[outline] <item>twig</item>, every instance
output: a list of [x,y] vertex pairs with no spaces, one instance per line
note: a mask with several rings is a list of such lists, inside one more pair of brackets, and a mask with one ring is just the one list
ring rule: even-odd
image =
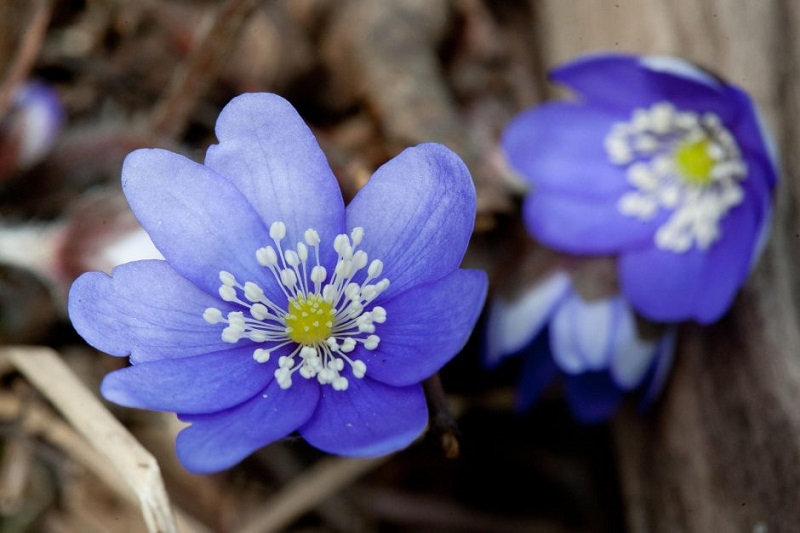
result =
[[[320,502],[316,507],[315,511],[332,531],[351,533],[364,532],[370,529],[357,508],[342,494],[331,494],[328,498]],[[295,449],[289,443],[279,442],[272,445],[257,457],[268,468],[271,475],[278,483],[283,484],[288,483],[303,471],[305,467],[295,453]]]
[[9,347],[0,350],[0,358],[6,358],[38,389],[87,440],[95,450],[105,456],[137,494],[148,530],[152,533],[178,533],[157,462],[83,384],[66,365],[56,352],[46,347]]
[[423,385],[428,403],[432,411],[431,424],[431,431],[435,432],[439,438],[440,444],[445,455],[449,459],[453,459],[458,457],[460,453],[460,448],[458,438],[458,430],[455,418],[450,408],[438,373],[423,381]]
[[[123,500],[135,506],[139,506],[139,498],[129,485],[123,480],[120,474],[106,458],[96,453],[73,427],[66,423],[45,406],[37,402],[27,405],[24,410],[19,395],[0,392],[0,421],[17,421],[27,437],[40,438],[61,451],[73,461],[90,471],[108,486]],[[194,533],[210,533],[210,530],[180,509],[175,508],[175,512],[180,531],[186,531]]]
[[211,26],[190,55],[186,64],[174,74],[169,87],[151,114],[149,127],[151,131],[162,136],[173,138],[178,137],[186,128],[189,117],[225,62],[237,43],[237,38],[252,12],[261,2],[257,0],[227,0],[220,9]]
[[264,503],[264,511],[254,516],[240,529],[238,533],[266,533],[278,531],[309,510],[314,508],[320,503],[360,476],[372,470],[387,460],[387,456],[369,459],[359,459],[334,457],[324,458],[296,478],[274,497]]

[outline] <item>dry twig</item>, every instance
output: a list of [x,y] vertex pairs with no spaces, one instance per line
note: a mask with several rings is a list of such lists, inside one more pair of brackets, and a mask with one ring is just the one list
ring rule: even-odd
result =
[[145,521],[149,531],[155,533],[178,533],[157,463],[150,453],[142,447],[124,427],[80,381],[53,350],[45,347],[7,347],[0,350],[0,359],[7,359],[41,392],[86,439],[96,451],[104,455],[138,495]]
[[382,464],[388,457],[365,459],[330,457],[321,460],[296,478],[274,497],[264,503],[264,511],[254,516],[240,529],[238,533],[266,533],[278,531],[353,481],[360,476]]

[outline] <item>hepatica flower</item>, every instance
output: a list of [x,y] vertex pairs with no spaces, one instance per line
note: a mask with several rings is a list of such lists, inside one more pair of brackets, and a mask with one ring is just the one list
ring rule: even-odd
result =
[[552,71],[552,78],[577,92],[578,100],[546,104],[517,115],[503,134],[502,145],[512,167],[533,186],[524,204],[526,226],[537,240],[550,247],[574,254],[616,254],[621,290],[637,311],[655,321],[695,320],[704,323],[715,321],[725,312],[750,271],[767,234],[772,192],[778,177],[776,161],[750,98],[741,90],[684,61],[675,58],[596,55],[575,61]]
[[489,366],[496,366],[507,356],[523,356],[518,397],[519,408],[525,409],[531,406],[548,386],[557,380],[562,383],[566,401],[576,419],[588,423],[602,422],[614,414],[627,393],[638,392],[641,398],[640,405],[645,408],[650,406],[662,389],[672,364],[675,342],[675,328],[669,328],[661,335],[646,340],[638,331],[634,313],[624,298],[619,294],[587,301],[576,291],[568,274],[557,270],[512,300],[498,297],[492,302],[486,332],[486,361]]
[[137,261],[117,267],[110,276],[89,272],[74,282],[68,308],[77,331],[92,345],[114,356],[130,356],[131,366],[107,375],[102,385],[103,396],[121,405],[174,412],[191,424],[177,436],[177,453],[184,466],[197,473],[229,468],[260,447],[297,431],[311,444],[327,452],[351,456],[372,456],[402,449],[419,436],[427,424],[427,409],[421,383],[461,350],[478,316],[487,289],[484,272],[459,269],[475,220],[475,189],[461,159],[442,146],[429,144],[407,149],[378,170],[346,208],[333,173],[310,131],[287,101],[271,94],[246,94],[232,100],[219,115],[216,131],[219,143],[209,148],[203,165],[161,149],[136,150],[126,158],[122,172],[123,189],[131,208],[166,260]]

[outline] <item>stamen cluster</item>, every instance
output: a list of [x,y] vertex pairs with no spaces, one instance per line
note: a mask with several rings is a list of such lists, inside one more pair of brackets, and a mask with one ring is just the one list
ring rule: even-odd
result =
[[[379,306],[367,307],[390,285],[387,277],[376,281],[382,275],[383,263],[378,258],[370,262],[366,252],[357,249],[364,236],[363,228],[354,228],[350,235],[342,234],[336,236],[332,246],[339,256],[330,279],[325,267],[321,265],[319,252],[320,238],[317,231],[309,229],[304,232],[304,242],[298,242],[294,249],[283,250],[282,242],[287,234],[284,222],[274,222],[269,229],[273,244],[256,250],[256,260],[269,270],[287,299],[286,309],[272,301],[257,283],[249,281],[242,284],[229,272],[221,270],[219,294],[223,300],[237,304],[247,310],[229,312],[226,317],[218,308],[207,308],[202,316],[208,324],[228,323],[222,332],[222,339],[230,344],[245,339],[265,345],[254,350],[253,358],[260,363],[267,362],[276,350],[290,345],[290,353],[279,358],[275,377],[282,389],[289,389],[296,371],[305,379],[316,378],[320,384],[330,384],[336,390],[347,390],[349,381],[342,373],[347,363],[356,379],[366,375],[366,364],[348,355],[361,343],[367,350],[374,350],[380,342],[375,325],[386,321],[386,310]],[[361,283],[355,282],[354,278],[366,268],[366,275]],[[313,254],[313,266],[308,262]]]
[[659,248],[679,253],[685,252],[695,246],[702,250],[708,248],[721,237],[720,223],[730,209],[742,202],[744,195],[740,182],[746,178],[747,168],[736,141],[717,115],[709,112],[702,114],[678,110],[669,102],[659,102],[648,108],[635,109],[630,121],[614,124],[605,140],[605,149],[612,164],[626,167],[626,179],[635,189],[624,194],[618,199],[617,208],[620,213],[644,221],[652,220],[662,208],[673,212],[655,234],[655,243]]

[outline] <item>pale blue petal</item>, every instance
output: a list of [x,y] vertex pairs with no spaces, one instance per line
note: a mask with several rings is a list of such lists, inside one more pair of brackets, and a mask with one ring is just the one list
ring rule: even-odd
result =
[[344,392],[334,390],[330,387],[323,387],[318,407],[312,418],[299,429],[301,435],[312,445],[326,452],[344,456],[365,457],[387,454],[405,448],[421,435],[427,424],[428,415],[425,397],[420,384],[404,387],[392,387],[370,379],[351,379],[348,390]]
[[487,288],[486,274],[482,271],[460,269],[440,280],[413,288],[381,304],[385,308],[387,316],[385,324],[375,324],[381,340],[376,350],[368,350],[362,347],[353,353],[354,357],[361,360],[366,364],[368,376],[389,385],[404,386],[418,383],[432,375],[461,350],[467,341],[482,310]]
[[384,275],[391,283],[384,296],[398,294],[416,285],[436,280],[454,271],[461,263],[473,229],[476,210],[475,190],[468,171],[459,157],[444,146],[435,144],[425,144],[406,150],[378,169],[347,207],[347,230],[362,226],[365,231],[362,247],[371,260],[378,259],[384,262]]
[[125,264],[115,268],[111,277],[103,273],[95,272],[84,274],[75,281],[70,290],[68,305],[69,316],[77,332],[92,346],[112,355],[119,356],[131,355],[134,362],[183,357],[224,350],[232,347],[221,339],[222,326],[207,324],[202,316],[206,307],[217,307],[224,312],[229,310],[228,304],[210,295],[182,277],[165,261],[149,260]]
[[257,363],[252,356],[254,348],[250,346],[234,348],[224,351],[176,359],[166,359],[138,364],[107,374],[102,383],[101,390],[105,398],[118,404],[131,407],[171,412],[192,413],[205,413],[222,410],[238,405],[263,390],[272,379],[276,365],[275,358],[267,364]]
[[569,292],[571,285],[569,275],[561,271],[557,271],[529,288],[515,300],[511,301],[499,297],[494,299],[489,314],[486,329],[486,347],[485,362],[490,366],[496,366],[504,356],[518,352],[533,341],[550,319],[554,310]]
[[[182,275],[211,294],[217,294],[220,285],[219,274],[222,269],[232,273],[242,282],[270,279],[269,272],[258,264],[255,257],[256,250],[267,243],[268,231],[248,202],[231,183],[206,167],[174,153],[157,149],[140,149],[129,154],[125,160],[122,171],[123,190],[134,213],[166,259]],[[279,294],[268,282],[264,287],[268,295]]]
[[205,164],[232,182],[250,202],[268,228],[275,221],[283,221],[287,227],[286,241],[291,246],[302,240],[306,229],[312,228],[318,231],[322,242],[321,251],[330,255],[333,238],[344,230],[344,205],[339,187],[330,167],[313,134],[290,103],[276,94],[250,93],[238,96],[229,102],[219,115],[215,130],[219,143],[208,148]]
[[209,414],[181,417],[191,422],[191,426],[181,431],[176,440],[177,455],[187,470],[196,473],[211,473],[232,467],[260,448],[289,435],[310,418],[318,403],[320,386],[316,381],[297,379],[288,390],[282,390],[274,379],[263,391],[244,403],[226,410]]
[[559,307],[554,314],[551,324],[551,350],[556,363],[566,374],[575,374],[606,369],[611,361],[613,345],[620,314],[620,310],[613,298],[603,299],[595,301],[584,301],[577,293],[572,292]]

